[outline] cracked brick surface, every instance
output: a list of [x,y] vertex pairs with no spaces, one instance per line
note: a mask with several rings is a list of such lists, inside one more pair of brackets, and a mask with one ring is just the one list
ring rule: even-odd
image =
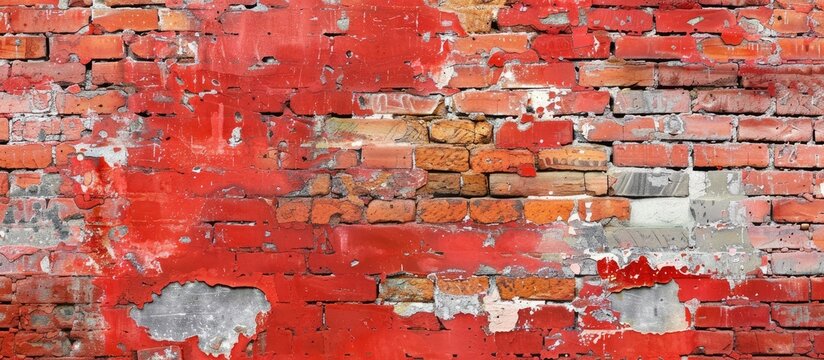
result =
[[0,359],[453,359],[793,359],[824,358],[824,17],[824,1],[809,0],[0,0]]

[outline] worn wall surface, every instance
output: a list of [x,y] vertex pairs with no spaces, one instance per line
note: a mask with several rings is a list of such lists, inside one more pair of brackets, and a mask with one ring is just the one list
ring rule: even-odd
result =
[[533,359],[572,358],[601,359],[824,358],[824,225],[824,154],[824,0],[0,0],[0,213],[0,358],[235,359]]

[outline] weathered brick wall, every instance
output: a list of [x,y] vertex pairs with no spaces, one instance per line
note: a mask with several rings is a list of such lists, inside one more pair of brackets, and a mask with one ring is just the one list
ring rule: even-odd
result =
[[0,358],[196,359],[211,356],[284,359],[686,358],[824,357],[824,228],[824,116],[824,1],[805,0],[0,0],[0,144]]

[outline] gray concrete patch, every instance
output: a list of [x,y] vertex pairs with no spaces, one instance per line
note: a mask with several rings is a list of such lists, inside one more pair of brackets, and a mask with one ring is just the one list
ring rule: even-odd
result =
[[615,183],[611,187],[614,195],[619,196],[642,197],[683,197],[689,195],[689,177],[687,173],[680,172],[645,170],[623,170],[611,172],[609,176],[616,179]]
[[151,337],[156,340],[183,341],[194,336],[198,336],[198,346],[204,353],[214,356],[223,355],[228,358],[240,335],[252,336],[256,332],[258,314],[267,312],[272,309],[263,292],[254,288],[234,288],[220,285],[212,286],[202,282],[188,282],[182,285],[175,283],[170,284],[163,289],[160,295],[153,295],[153,299],[141,309],[133,307],[129,314],[139,326],[147,328]]
[[693,224],[693,220],[690,209],[690,200],[687,198],[653,198],[649,199],[639,199],[631,201],[630,221],[630,225],[641,227],[689,227]]
[[664,333],[685,330],[689,328],[689,322],[687,321],[685,307],[678,299],[678,285],[673,281],[666,284],[660,284],[647,288],[628,289],[610,295],[609,299],[612,305],[612,309],[620,313],[620,322],[630,325],[632,329],[644,333]]
[[606,229],[607,244],[610,248],[619,249],[633,249],[638,248],[656,250],[674,250],[683,249],[689,246],[689,231],[682,227],[651,228],[635,227],[610,227]]

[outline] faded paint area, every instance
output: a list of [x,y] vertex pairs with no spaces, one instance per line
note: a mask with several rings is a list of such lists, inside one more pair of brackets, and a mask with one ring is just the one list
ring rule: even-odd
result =
[[173,283],[164,288],[159,295],[153,296],[152,301],[144,304],[142,308],[132,308],[130,315],[138,326],[145,327],[153,339],[175,341],[180,342],[192,337],[197,337],[200,350],[207,354],[214,356],[223,355],[229,357],[240,336],[250,337],[256,334],[258,317],[267,313],[272,309],[261,290],[250,288],[234,288],[220,285],[210,286],[202,282],[188,282],[183,284]]
[[619,319],[620,323],[624,324],[637,331],[644,333],[662,333],[680,331],[688,329],[690,325],[687,316],[687,309],[678,299],[678,286],[674,281],[664,284],[658,284],[648,288],[628,289],[612,294],[608,297],[612,309],[620,314]]

